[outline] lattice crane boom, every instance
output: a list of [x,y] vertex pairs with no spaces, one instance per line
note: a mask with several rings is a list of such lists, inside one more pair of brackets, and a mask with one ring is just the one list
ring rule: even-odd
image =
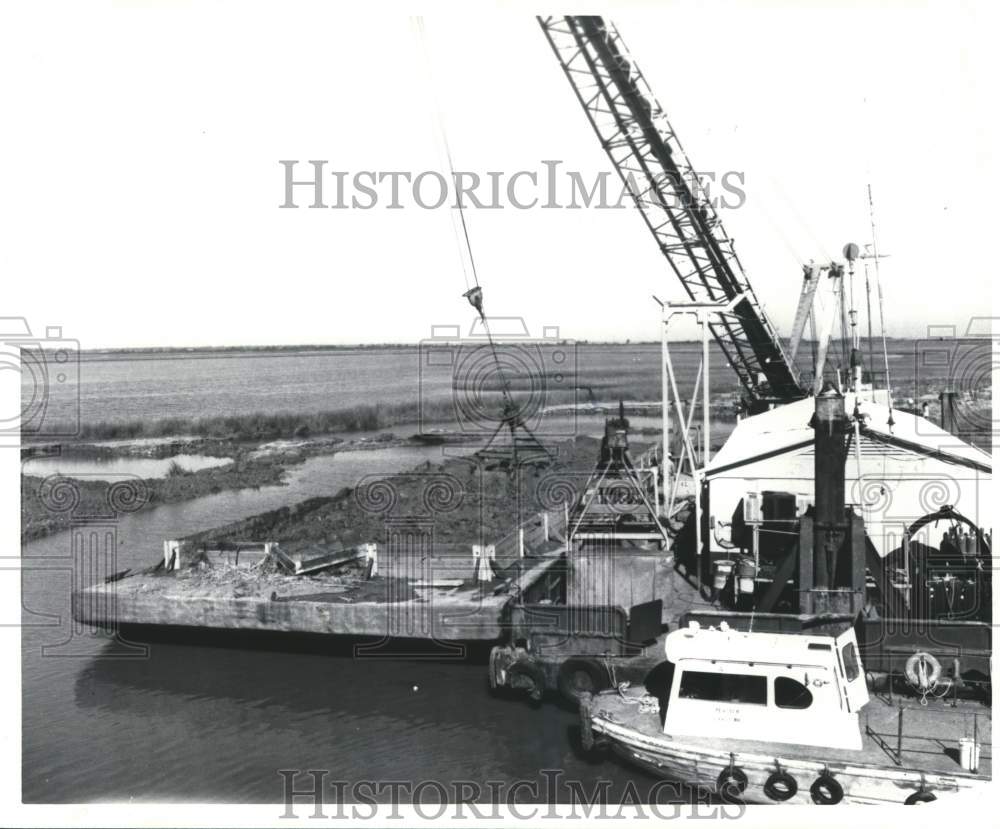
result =
[[711,322],[712,333],[747,393],[754,402],[785,402],[806,396],[794,364],[786,354],[744,272],[733,245],[708,197],[697,186],[694,170],[668,120],[627,51],[617,30],[598,16],[537,18],[606,152],[640,210],[657,243],[692,301],[730,300],[739,297],[731,312]]

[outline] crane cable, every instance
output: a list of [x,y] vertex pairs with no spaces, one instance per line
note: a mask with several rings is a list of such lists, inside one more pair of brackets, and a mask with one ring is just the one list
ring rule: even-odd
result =
[[[411,21],[423,61],[428,90],[427,95],[432,107],[440,145],[439,149],[443,152],[450,176],[449,180],[453,185],[456,179],[453,161],[445,127],[444,115],[436,94],[432,66],[427,48],[423,16],[413,16]],[[460,250],[460,256],[467,289],[473,288],[469,278],[471,269],[472,283],[479,288],[478,277],[464,213],[464,207],[461,197],[461,193],[456,190],[456,202],[459,209],[459,223],[455,223],[453,214],[452,224]],[[465,257],[463,253],[468,256],[468,267]]]
[[[467,291],[463,295],[478,313],[482,322],[500,381],[506,415],[513,410],[513,402],[510,395],[510,388],[483,307],[483,294],[479,281],[460,190],[456,185],[456,203],[460,222],[456,223],[452,213],[452,225],[459,251]],[[443,112],[436,95],[431,61],[427,47],[423,16],[413,16],[411,21],[423,60],[428,87],[428,97],[431,102],[441,148],[444,154],[450,176],[450,182],[454,185],[457,179],[446,130]],[[466,254],[468,258],[468,267],[466,263]]]

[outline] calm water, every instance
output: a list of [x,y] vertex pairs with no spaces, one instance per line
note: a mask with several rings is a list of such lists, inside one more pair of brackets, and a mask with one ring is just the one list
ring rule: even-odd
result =
[[[62,802],[127,799],[274,802],[282,797],[278,768],[329,768],[333,780],[381,779],[502,781],[539,780],[539,769],[557,769],[588,787],[605,777],[619,793],[630,779],[647,788],[652,778],[609,762],[593,766],[573,753],[574,713],[552,704],[536,709],[522,701],[497,699],[488,693],[485,665],[476,662],[356,661],[346,657],[153,643],[147,658],[134,658],[87,631],[70,639],[69,533],[62,533],[25,545],[23,588],[23,797],[26,802]],[[439,446],[339,453],[311,459],[291,472],[288,486],[222,493],[184,503],[165,505],[124,517],[118,525],[118,568],[151,564],[162,552],[162,538],[194,532],[353,484],[363,475],[391,472],[442,459]]]
[[58,474],[70,476],[83,474],[100,481],[103,474],[112,477],[121,474],[134,475],[143,478],[158,478],[166,475],[174,463],[180,465],[184,470],[191,471],[222,466],[232,461],[228,458],[185,454],[180,454],[167,458],[127,457],[104,458],[100,457],[41,457],[28,459],[22,465],[22,473],[27,475],[46,476]]

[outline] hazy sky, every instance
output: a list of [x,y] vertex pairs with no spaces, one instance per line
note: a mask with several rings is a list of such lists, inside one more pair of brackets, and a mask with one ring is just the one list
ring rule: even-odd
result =
[[[513,5],[475,16],[459,5],[427,4],[424,13],[434,92],[407,11],[389,3],[365,18],[329,4],[168,4],[119,2],[108,12],[86,13],[77,5],[0,27],[4,128],[3,263],[8,295],[5,314],[23,314],[37,330],[56,323],[85,347],[417,341],[436,324],[469,323],[463,276],[449,209],[423,210],[406,197],[404,209],[283,210],[283,159],[325,159],[330,172],[442,170],[431,99],[439,99],[457,170],[544,173],[543,160],[556,160],[589,180],[610,166],[532,14]],[[787,3],[635,4],[610,13],[699,170],[743,173],[746,204],[721,213],[755,288],[779,330],[787,334],[798,296],[802,262],[835,256],[846,241],[869,242],[866,183],[875,194],[888,329],[892,335],[920,335],[929,323],[965,326],[970,316],[991,313],[995,93],[985,40],[993,30],[974,3]],[[523,315],[532,331],[556,324],[567,338],[656,338],[653,294],[681,299],[681,289],[635,210],[468,210],[469,232],[491,315]]]

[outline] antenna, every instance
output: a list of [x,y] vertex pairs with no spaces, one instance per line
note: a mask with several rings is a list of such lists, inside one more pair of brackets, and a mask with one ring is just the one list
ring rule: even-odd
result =
[[886,389],[888,397],[889,416],[888,423],[890,430],[894,423],[892,412],[893,404],[889,368],[884,317],[884,306],[882,288],[880,277],[879,261],[881,257],[879,253],[876,229],[875,215],[871,185],[868,183],[867,188],[872,239],[872,251],[874,262],[880,321],[880,329],[882,341],[885,373],[886,379]]

